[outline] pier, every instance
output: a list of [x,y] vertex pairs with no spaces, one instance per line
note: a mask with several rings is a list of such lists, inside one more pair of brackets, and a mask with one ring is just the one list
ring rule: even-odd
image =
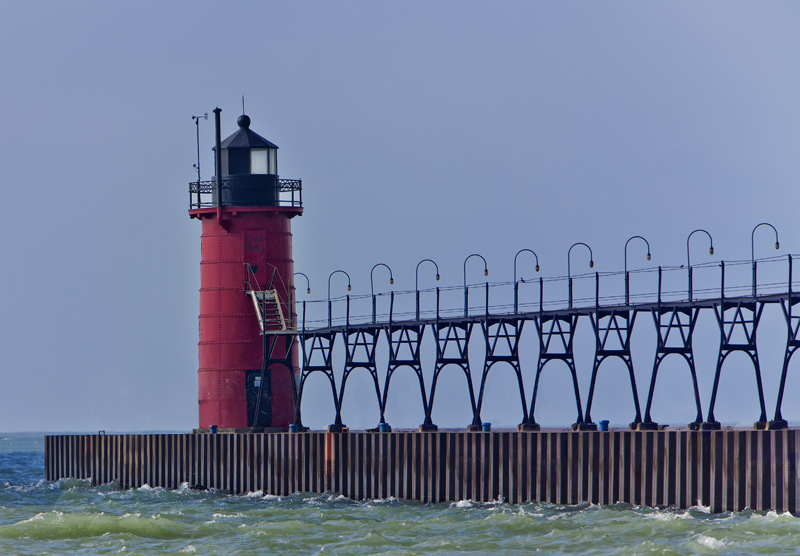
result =
[[[301,304],[300,318],[278,334],[263,333],[263,362],[260,377],[281,372],[290,374],[296,417],[286,433],[271,429],[269,379],[248,391],[251,403],[248,429],[201,428],[189,434],[46,436],[45,470],[48,481],[68,477],[90,480],[94,484],[116,483],[123,488],[150,487],[216,489],[234,494],[253,492],[285,496],[296,492],[335,492],[354,499],[395,498],[434,503],[463,500],[576,504],[629,504],[681,508],[702,505],[716,512],[750,509],[800,513],[800,429],[790,428],[780,412],[785,397],[796,404],[796,396],[784,396],[789,363],[800,344],[800,295],[793,280],[793,255],[771,263],[787,264],[788,280],[758,290],[753,260],[753,285],[747,292],[729,296],[725,280],[726,262],[719,263],[719,291],[697,299],[690,288],[687,295],[662,292],[663,269],[657,269],[658,289],[653,295],[638,294],[634,303],[626,286],[624,301],[600,297],[600,274],[583,278],[595,280],[595,299],[573,300],[573,277],[568,277],[568,306],[549,308],[543,279],[538,280],[539,302],[519,304],[519,282],[513,282],[513,305],[503,312],[490,304],[490,285],[485,283],[482,308],[469,303],[469,287],[465,283],[463,308],[441,310],[439,289],[421,292],[436,298],[435,310],[419,310],[420,290],[412,292],[416,307],[395,319],[395,292],[387,294],[388,311],[351,319],[349,297],[327,301],[321,327],[307,327],[307,304]],[[747,354],[754,367],[753,393],[759,405],[752,430],[732,429],[713,419],[717,390],[726,357],[737,350]],[[669,427],[655,423],[649,414],[659,365],[670,354],[685,359],[692,379],[697,418],[685,426]],[[594,388],[602,360],[610,356],[622,358],[629,370],[633,418],[628,428],[601,431],[591,417]],[[542,430],[534,417],[538,383],[543,366],[553,359],[564,362],[573,376],[577,421],[561,430]],[[484,389],[492,365],[501,362],[513,366],[520,390],[508,394],[520,404],[522,419],[516,430],[493,430],[480,420]],[[762,386],[756,332],[765,307],[780,308],[786,324],[785,349],[777,398],[769,411]],[[432,418],[438,375],[447,365],[461,369],[467,381],[473,418],[462,431],[439,430]],[[419,430],[392,430],[383,417],[392,373],[400,367],[410,367],[418,377],[424,412]],[[694,324],[700,311],[714,312],[721,334],[713,389],[705,412],[698,389],[692,344]],[[350,431],[340,417],[349,374],[356,369],[367,370],[381,411],[379,426],[368,431]],[[639,314],[649,315],[658,337],[644,412],[639,404],[629,336]],[[329,379],[336,420],[326,431],[310,431],[303,425],[301,408],[305,382],[312,373],[322,373]],[[575,373],[573,332],[582,320],[589,320],[595,336],[595,354],[588,397],[582,399]],[[518,356],[523,327],[533,328],[539,348],[532,399],[528,403],[524,381],[527,374]],[[431,384],[426,386],[421,354],[422,336],[432,334],[436,352]],[[472,370],[468,347],[477,338],[486,351],[478,372]],[[380,368],[374,353],[382,340],[390,353],[387,368]],[[294,345],[302,354],[299,373],[291,372]],[[335,343],[342,343],[345,355],[338,361],[333,355]],[[333,305],[344,304],[344,315],[334,318]],[[378,307],[378,296],[371,294],[372,307]],[[480,377],[473,391],[473,375]]]
[[216,489],[234,494],[259,492],[282,496],[298,492],[335,492],[356,500],[392,497],[429,503],[468,500],[487,502],[499,500],[514,504],[538,501],[564,505],[627,503],[646,506],[686,508],[697,505],[709,507],[712,513],[750,509],[800,514],[800,429],[778,430],[555,432],[496,431],[492,432],[293,433],[98,435],[46,436],[46,479],[65,477],[88,479],[95,485],[115,482],[123,488],[151,487]]

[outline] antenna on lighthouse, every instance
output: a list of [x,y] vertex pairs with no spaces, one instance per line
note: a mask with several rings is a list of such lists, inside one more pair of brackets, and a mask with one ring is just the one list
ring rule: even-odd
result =
[[192,116],[192,119],[196,122],[197,150],[197,163],[192,165],[197,169],[197,178],[198,183],[201,181],[200,166],[199,137],[199,121],[202,117],[202,119],[208,120],[208,114],[206,113],[201,116]]
[[246,114],[245,113],[245,98],[243,94],[242,96],[242,115]]

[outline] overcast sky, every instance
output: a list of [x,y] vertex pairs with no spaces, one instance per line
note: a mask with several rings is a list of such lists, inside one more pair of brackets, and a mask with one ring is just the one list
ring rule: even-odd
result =
[[[780,233],[780,252],[766,228],[755,233],[757,258],[800,252],[800,3],[796,1],[377,2],[37,1],[0,0],[0,415],[0,431],[187,430],[197,425],[197,331],[200,224],[188,218],[188,182],[196,177],[195,115],[222,108],[223,138],[235,131],[243,94],[254,130],[279,146],[280,177],[303,179],[305,214],[293,221],[295,269],[310,276],[313,299],[326,298],[328,274],[342,268],[352,276],[353,294],[369,294],[370,269],[379,261],[392,267],[396,290],[412,290],[416,263],[428,257],[438,262],[444,287],[462,284],[464,258],[475,252],[486,257],[492,283],[512,281],[514,254],[525,247],[537,251],[545,278],[567,275],[567,249],[576,242],[589,243],[599,272],[622,270],[625,240],[637,234],[648,238],[654,259],[646,262],[642,244],[630,244],[629,268],[677,267],[686,262],[686,236],[697,227],[712,233],[716,254],[709,256],[705,237],[692,237],[692,263],[749,260],[751,232],[758,222],[771,222]],[[737,354],[724,369],[717,417],[724,422],[753,422],[758,416],[752,365]],[[771,306],[759,330],[767,407],[771,419],[786,336],[780,309]],[[657,420],[684,424],[693,418],[687,368],[677,361],[665,368]],[[593,416],[623,423],[633,418],[624,366],[614,362],[602,376]],[[575,419],[565,367],[545,372],[541,423],[567,425]],[[696,344],[704,412],[708,404],[719,334],[711,312],[701,318]],[[484,418],[505,426],[519,422],[507,369],[490,388]],[[449,372],[439,393],[441,425],[466,425],[463,379]],[[653,357],[652,319],[644,314],[637,323],[642,337],[634,353],[639,391],[644,405]],[[800,355],[793,362],[783,416],[800,421]],[[213,118],[200,124],[201,169],[212,177]],[[589,322],[582,323],[581,389],[585,400],[593,345]],[[352,403],[344,421],[352,426],[374,426],[374,414]],[[396,402],[390,415],[392,422],[413,427],[422,421]],[[306,423],[322,429],[333,413],[312,406],[304,412]],[[572,273],[589,273],[585,253],[574,250]],[[407,375],[397,388],[402,400],[416,393]],[[730,281],[749,285],[749,266],[731,273]],[[480,265],[470,260],[469,283],[484,282]],[[520,257],[520,275],[534,278],[531,262]],[[763,281],[787,280],[785,264]],[[421,288],[438,285],[423,266]],[[386,277],[376,271],[376,286],[387,292]],[[333,283],[335,297],[346,293],[337,276]],[[717,287],[716,266],[708,284]]]

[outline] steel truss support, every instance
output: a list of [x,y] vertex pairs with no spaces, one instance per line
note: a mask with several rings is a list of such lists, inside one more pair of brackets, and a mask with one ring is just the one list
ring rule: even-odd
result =
[[302,367],[300,384],[295,405],[296,411],[295,424],[302,428],[301,411],[301,404],[306,380],[313,372],[321,372],[327,377],[330,383],[336,415],[334,426],[343,427],[341,417],[341,402],[337,391],[332,362],[332,354],[337,335],[336,332],[312,332],[304,331],[300,344],[302,349]]
[[787,341],[782,370],[776,406],[774,419],[770,421],[768,427],[774,430],[788,428],[788,422],[782,418],[781,410],[787,377],[788,369],[791,358],[800,348],[800,315],[797,311],[800,307],[800,295],[790,293],[789,299],[781,300],[782,309],[787,325]]
[[[313,372],[321,372],[328,378],[336,414],[335,422],[328,430],[343,431],[342,408],[345,391],[351,372],[362,367],[370,374],[380,410],[380,421],[384,424],[392,376],[401,367],[409,367],[417,376],[425,419],[419,430],[437,430],[432,414],[440,374],[448,364],[460,368],[466,378],[472,415],[470,430],[480,430],[488,377],[496,363],[508,363],[516,374],[522,412],[519,430],[536,430],[535,408],[543,369],[550,361],[559,360],[566,364],[572,377],[577,414],[574,430],[596,429],[591,414],[599,368],[608,357],[619,357],[627,366],[636,414],[632,427],[648,430],[660,428],[651,415],[658,373],[662,362],[672,353],[681,356],[689,366],[696,408],[696,420],[688,425],[690,429],[710,429],[721,428],[713,416],[722,368],[727,357],[735,351],[745,352],[753,364],[761,412],[755,428],[779,429],[788,426],[781,413],[790,361],[800,347],[800,294],[792,292],[792,259],[790,255],[788,293],[725,298],[725,265],[721,264],[722,287],[720,298],[661,302],[661,269],[657,304],[600,307],[599,278],[596,274],[596,307],[543,312],[541,304],[536,312],[491,315],[485,314],[442,319],[438,310],[438,294],[436,319],[394,322],[391,305],[388,323],[350,324],[348,311],[344,326],[308,330],[268,333],[264,336],[262,378],[255,401],[247,402],[258,405],[253,426],[267,425],[271,402],[269,372],[281,365],[292,371],[293,344],[297,341],[302,349],[302,365],[298,380],[292,372],[292,391],[295,398],[295,428],[302,431],[301,405],[306,382]],[[773,421],[767,421],[756,333],[765,305],[779,303],[782,308],[787,327],[786,347]],[[721,337],[710,403],[704,421],[693,348],[693,336],[700,312],[714,309]],[[642,419],[631,352],[631,339],[636,317],[639,311],[650,311],[657,333],[657,345],[646,405]],[[595,353],[585,415],[580,394],[574,351],[575,332],[581,317],[589,317],[595,334]],[[520,355],[521,335],[527,321],[534,321],[540,345],[532,396],[527,404]],[[475,324],[481,324],[485,353],[477,396],[469,359],[469,345]],[[436,356],[429,388],[424,377],[422,362],[422,341],[428,327],[435,336]],[[385,377],[380,378],[376,360],[377,344],[386,341],[389,354]],[[337,359],[335,373],[332,358],[334,345],[344,341],[345,359],[343,366]],[[249,378],[260,372],[250,369]],[[543,283],[540,279],[540,302]],[[336,382],[341,372],[341,384]]]
[[[381,406],[382,399],[377,372],[375,357],[377,344],[381,331],[381,327],[375,326],[357,328],[353,331],[348,327],[344,333],[344,337],[346,341],[346,358],[339,392],[336,422],[329,428],[332,432],[336,431],[340,432],[343,425],[341,421],[341,409],[348,377],[356,369],[362,368],[370,373],[374,385],[377,404]],[[381,422],[383,422],[383,415],[381,410]]]
[[298,335],[290,333],[272,334],[268,333],[262,335],[262,346],[263,354],[262,359],[261,380],[257,393],[251,422],[247,425],[251,427],[272,427],[272,400],[271,375],[273,368],[283,366],[289,373],[291,378],[292,394],[295,401],[295,421],[297,422],[299,407],[297,403],[298,397],[298,388],[294,370],[293,357],[293,349]]
[[[702,429],[717,430],[721,428],[720,423],[715,419],[714,410],[721,372],[724,361],[732,353],[739,351],[746,353],[750,358],[754,366],[760,409],[760,418],[754,425],[756,429],[765,429],[767,425],[767,419],[756,339],[757,329],[765,304],[757,301],[747,302],[742,301],[734,302],[728,302],[723,299],[719,303],[714,305],[715,314],[720,328],[721,340],[713,387],[708,413],[708,421],[702,424]],[[734,336],[738,336],[741,340],[737,341]]]
[[468,356],[468,348],[474,324],[469,321],[462,321],[442,323],[437,321],[435,325],[436,339],[436,360],[425,420],[424,430],[436,430],[431,418],[434,402],[438,378],[442,370],[449,365],[454,365],[458,367],[464,372],[467,382],[473,416],[472,424],[468,426],[468,430],[480,430],[481,423],[478,416],[471,371]]
[[565,362],[569,368],[571,373],[577,409],[577,420],[571,427],[577,430],[585,425],[574,358],[574,335],[578,322],[579,314],[571,313],[560,315],[544,315],[540,313],[539,317],[535,319],[540,349],[534,388],[530,406],[529,425],[535,425],[535,407],[538,391],[540,376],[545,365],[552,360],[560,360]]
[[422,426],[433,426],[428,410],[428,404],[421,363],[421,345],[426,326],[419,324],[403,324],[399,325],[390,325],[386,330],[386,335],[390,351],[389,361],[384,386],[382,400],[380,406],[380,414],[381,422],[385,422],[385,413],[390,383],[393,374],[399,367],[409,367],[414,371],[418,378],[425,420]]
[[610,357],[616,357],[622,360],[628,369],[636,414],[633,422],[630,426],[631,430],[635,430],[641,422],[641,413],[630,347],[630,340],[636,316],[636,312],[625,309],[621,310],[602,310],[598,308],[589,315],[595,335],[596,346],[585,416],[585,428],[596,427],[591,418],[591,410],[598,371],[603,361]]
[[515,318],[488,318],[480,322],[484,335],[486,353],[477,404],[476,421],[481,422],[481,411],[488,373],[494,364],[501,362],[508,363],[516,374],[522,411],[522,419],[519,430],[531,430],[529,419],[519,356],[519,342],[525,320]]
[[640,428],[648,430],[657,429],[659,425],[651,419],[651,411],[658,371],[661,364],[668,355],[673,354],[680,355],[688,364],[691,376],[697,414],[694,422],[689,424],[690,430],[698,430],[703,421],[703,416],[692,344],[693,334],[699,313],[698,309],[688,306],[682,307],[676,306],[664,307],[659,303],[658,307],[652,309],[651,312],[657,332],[657,346],[646,406],[644,420]]

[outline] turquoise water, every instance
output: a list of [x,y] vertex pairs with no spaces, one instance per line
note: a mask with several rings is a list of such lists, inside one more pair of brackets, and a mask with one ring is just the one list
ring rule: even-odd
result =
[[146,554],[278,554],[297,555],[334,554],[442,555],[457,554],[564,554],[673,555],[713,554],[728,555],[773,554],[800,554],[800,518],[785,514],[746,511],[711,515],[706,508],[693,508],[687,511],[663,510],[621,504],[612,506],[561,506],[546,504],[481,504],[464,501],[451,504],[424,504],[393,499],[356,501],[331,494],[298,493],[284,498],[254,493],[234,497],[221,492],[200,492],[184,488],[174,491],[145,487],[124,492],[113,484],[93,487],[83,480],[43,481],[43,434],[0,434],[0,554],[41,555]]

